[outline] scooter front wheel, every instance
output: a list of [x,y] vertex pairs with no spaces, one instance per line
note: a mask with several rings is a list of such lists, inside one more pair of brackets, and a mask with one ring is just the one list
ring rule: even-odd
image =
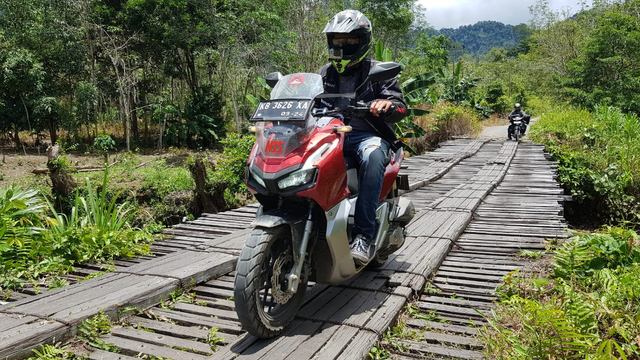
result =
[[297,292],[293,294],[287,292],[288,282],[285,275],[291,272],[294,265],[291,232],[289,226],[284,225],[274,228],[257,228],[253,230],[241,253],[237,266],[234,284],[234,300],[238,317],[244,329],[256,337],[267,338],[278,336],[295,317],[303,301],[306,285],[306,277],[303,273]]

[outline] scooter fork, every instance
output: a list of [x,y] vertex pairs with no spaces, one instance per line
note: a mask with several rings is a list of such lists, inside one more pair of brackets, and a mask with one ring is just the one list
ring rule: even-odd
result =
[[310,237],[312,232],[313,226],[312,216],[314,203],[309,201],[309,208],[308,217],[306,221],[302,239],[300,245],[298,256],[294,260],[294,265],[291,273],[286,274],[285,277],[288,282],[288,287],[287,291],[292,294],[295,294],[298,290],[302,270]]

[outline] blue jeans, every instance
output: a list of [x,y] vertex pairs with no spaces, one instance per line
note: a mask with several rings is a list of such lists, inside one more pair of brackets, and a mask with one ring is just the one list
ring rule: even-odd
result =
[[355,210],[354,227],[352,234],[353,239],[358,233],[369,239],[374,239],[376,232],[376,210],[378,206],[386,165],[385,166],[386,155],[389,151],[390,146],[388,142],[374,134],[363,132],[346,133],[346,139],[344,149],[344,155],[359,159],[358,181],[359,183],[359,192]]

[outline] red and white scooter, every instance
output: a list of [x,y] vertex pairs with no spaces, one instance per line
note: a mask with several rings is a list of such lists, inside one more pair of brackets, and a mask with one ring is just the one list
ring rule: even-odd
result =
[[[241,253],[237,266],[234,288],[234,298],[237,314],[244,328],[252,335],[264,338],[278,336],[294,318],[302,303],[308,280],[329,284],[340,284],[356,276],[365,266],[357,266],[352,259],[349,246],[356,199],[358,195],[357,169],[346,165],[343,153],[344,134],[352,129],[338,117],[364,116],[369,107],[359,102],[354,94],[323,94],[323,83],[320,74],[300,73],[283,76],[279,73],[272,73],[266,78],[272,87],[271,99],[260,103],[250,120],[255,123],[256,142],[248,160],[246,175],[246,185],[261,204],[253,224],[254,228]],[[388,256],[402,246],[406,237],[405,227],[414,216],[415,210],[411,201],[398,196],[396,180],[404,156],[401,148],[389,153],[377,213],[376,255],[369,266],[382,265]],[[400,66],[395,63],[381,63],[372,67],[365,84],[389,79],[399,74]],[[316,100],[323,97],[344,98],[349,105],[333,110],[315,108]]]

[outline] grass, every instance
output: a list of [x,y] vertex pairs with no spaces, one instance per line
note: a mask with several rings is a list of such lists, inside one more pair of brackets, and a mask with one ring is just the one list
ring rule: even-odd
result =
[[637,275],[640,271],[640,238],[634,231],[620,228],[610,228],[600,233],[579,235],[553,251],[554,263],[547,273],[524,276],[510,274],[498,293],[501,299],[492,319],[488,319],[490,325],[481,332],[482,339],[487,345],[487,357],[493,359],[640,359],[640,284],[637,280]]
[[560,162],[558,179],[577,205],[572,207],[567,216],[574,224],[594,223],[599,224],[640,224],[640,182],[636,179],[640,178],[640,121],[636,114],[625,114],[616,108],[601,106],[592,113],[576,108],[557,108],[546,112],[531,130],[530,136],[534,141],[545,144],[555,160]]

